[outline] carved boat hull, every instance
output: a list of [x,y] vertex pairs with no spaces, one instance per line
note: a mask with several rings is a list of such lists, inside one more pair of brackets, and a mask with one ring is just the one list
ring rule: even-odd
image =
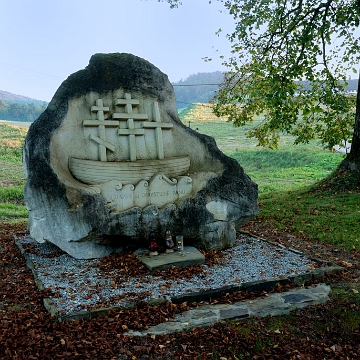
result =
[[94,185],[107,182],[112,180],[116,180],[120,181],[124,184],[136,184],[142,180],[150,180],[153,175],[160,172],[170,178],[187,174],[190,166],[190,156],[182,156],[180,157],[174,157],[157,160],[139,160],[132,162],[106,162],[73,158],[69,158],[69,168],[72,174],[76,179],[85,184]]

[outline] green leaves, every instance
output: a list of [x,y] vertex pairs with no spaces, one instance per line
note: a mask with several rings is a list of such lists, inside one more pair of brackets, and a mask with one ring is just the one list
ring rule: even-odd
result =
[[346,75],[360,59],[360,43],[356,37],[354,31],[359,22],[359,7],[353,0],[328,0],[321,2],[310,0],[305,2],[294,0],[260,0],[256,2],[249,0],[227,0],[224,5],[235,20],[235,30],[227,36],[232,43],[232,56],[225,64],[230,70],[216,98],[215,115],[226,116],[238,127],[252,121],[254,115],[262,113],[265,118],[264,123],[250,132],[249,135],[258,139],[260,146],[277,147],[280,134],[286,132],[296,136],[295,143],[307,142],[312,139],[320,138],[325,147],[329,147],[348,139],[351,135],[355,117],[355,98],[345,93]]
[[[171,9],[176,8],[178,8],[179,5],[182,5],[182,2],[179,0],[167,0],[167,1],[169,4]],[[158,2],[162,1],[164,0],[158,0]]]

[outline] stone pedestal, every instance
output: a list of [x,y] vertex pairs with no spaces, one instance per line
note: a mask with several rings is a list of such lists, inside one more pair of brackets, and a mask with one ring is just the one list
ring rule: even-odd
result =
[[189,246],[185,246],[183,251],[181,253],[176,251],[168,254],[164,253],[160,253],[158,256],[154,257],[146,255],[139,256],[139,260],[151,271],[168,269],[174,266],[186,266],[200,264],[205,264],[205,258],[203,254],[198,250],[194,247]]

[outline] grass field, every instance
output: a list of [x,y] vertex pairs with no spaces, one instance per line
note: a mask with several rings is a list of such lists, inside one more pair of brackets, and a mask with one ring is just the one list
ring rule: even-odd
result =
[[[359,193],[354,192],[333,192],[325,190],[321,192],[309,191],[316,184],[331,174],[342,160],[344,155],[325,150],[315,141],[305,145],[293,146],[293,139],[289,136],[282,136],[279,150],[270,150],[257,147],[254,139],[247,138],[247,128],[234,128],[232,124],[217,118],[212,114],[209,106],[200,104],[191,106],[180,113],[181,120],[186,125],[197,131],[214,137],[219,147],[223,152],[237,160],[249,175],[259,186],[260,217],[265,222],[270,222],[273,226],[295,232],[304,232],[311,238],[338,245],[348,250],[355,248],[360,249],[360,237],[357,232],[360,219],[360,204],[358,200]],[[0,218],[2,222],[24,221],[28,215],[23,202],[23,189],[25,180],[21,160],[22,147],[27,128],[10,126],[0,123]],[[254,124],[259,123],[262,118],[256,118]]]
[[25,177],[22,162],[22,148],[27,129],[24,127],[18,127],[2,124],[0,126],[0,216],[1,222],[14,222],[25,221],[27,217],[27,212],[23,198],[23,191],[25,183]]
[[[201,133],[209,135],[215,138],[218,146],[222,151],[239,162],[249,176],[253,178],[259,186],[259,194],[284,190],[290,190],[311,185],[329,175],[343,159],[343,155],[323,149],[319,142],[314,141],[305,145],[293,145],[293,138],[289,136],[282,136],[279,149],[273,150],[257,147],[256,140],[247,138],[247,131],[251,126],[238,128],[224,120],[220,120],[213,115],[209,106],[199,105],[194,105],[180,114],[182,120],[184,124]],[[252,126],[254,126],[260,122],[262,118],[257,118]]]

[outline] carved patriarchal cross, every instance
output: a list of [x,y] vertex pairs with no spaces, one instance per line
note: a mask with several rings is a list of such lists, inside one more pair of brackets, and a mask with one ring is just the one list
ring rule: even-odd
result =
[[127,129],[118,128],[118,135],[123,135],[128,136],[129,140],[129,145],[130,161],[136,161],[137,157],[136,145],[136,141],[135,137],[138,136],[144,135],[145,133],[144,129],[140,128],[135,128],[135,120],[148,120],[148,114],[137,114],[133,113],[133,106],[139,106],[139,100],[131,99],[131,94],[125,92],[125,99],[116,99],[115,106],[125,106],[125,113],[113,113],[113,119],[126,120],[127,122]]
[[109,112],[109,107],[103,106],[103,99],[96,99],[96,106],[91,106],[91,112],[97,113],[97,120],[83,120],[83,127],[98,127],[98,136],[91,134],[90,139],[96,142],[99,146],[99,161],[107,161],[106,148],[113,152],[115,151],[115,146],[106,140],[106,127],[119,127],[119,121],[105,120],[104,113]]
[[[142,127],[135,127],[135,121],[144,120],[148,120],[148,114],[133,113],[133,107],[139,106],[139,100],[132,99],[130,93],[124,93],[124,99],[115,99],[115,106],[125,106],[125,112],[121,113],[113,113],[112,118],[118,120],[105,120],[104,113],[109,112],[109,107],[104,107],[102,99],[96,99],[96,105],[91,107],[91,112],[97,113],[97,120],[83,120],[83,127],[98,127],[98,136],[91,134],[90,139],[97,143],[99,147],[99,161],[107,161],[106,150],[115,151],[115,146],[106,140],[106,127],[118,127],[118,136],[128,136],[130,160],[133,162],[137,160],[136,140],[136,136],[145,136],[145,129],[153,129],[155,132],[155,139],[157,158],[164,159],[164,151],[163,130],[170,130],[174,125],[170,123],[161,122],[159,106],[157,101],[153,101],[153,121],[143,121]],[[127,121],[127,128],[120,128],[120,121]]]
[[158,107],[158,102],[154,101],[153,110],[154,121],[148,122],[143,122],[143,127],[145,128],[154,129],[155,131],[155,137],[157,153],[157,158],[159,159],[163,159],[164,157],[164,147],[162,130],[169,130],[173,128],[173,124],[161,122],[159,106]]

